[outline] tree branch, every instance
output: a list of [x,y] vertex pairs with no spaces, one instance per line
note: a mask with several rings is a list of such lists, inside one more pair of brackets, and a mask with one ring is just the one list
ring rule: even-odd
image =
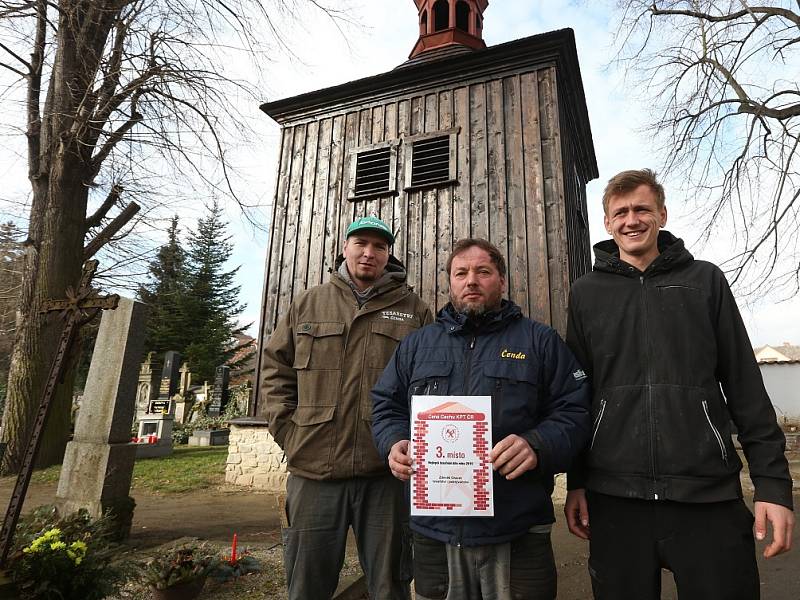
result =
[[0,62],[0,67],[4,68],[14,73],[23,79],[27,78],[28,74],[19,70],[16,68],[12,66],[2,62]]
[[712,23],[730,21],[739,19],[750,14],[761,14],[769,16],[782,17],[792,22],[800,28],[800,16],[790,10],[777,7],[766,7],[764,6],[752,7],[724,15],[712,15],[701,11],[670,9],[659,9],[654,2],[650,9],[651,13],[655,16],[686,16],[701,19]]
[[84,261],[89,259],[97,253],[105,244],[109,242],[114,235],[140,210],[140,206],[135,202],[131,202],[123,209],[119,215],[85,246],[84,251]]
[[90,216],[86,218],[84,227],[86,231],[101,224],[103,218],[105,218],[108,212],[118,201],[123,190],[123,187],[119,185],[114,185],[104,201],[98,209]]
[[103,145],[98,152],[91,157],[91,164],[90,171],[92,179],[99,171],[103,162],[115,147],[125,136],[131,129],[143,120],[143,115],[137,111],[136,104],[141,92],[139,90],[131,101],[131,116],[120,126],[110,134]]
[[0,47],[18,61],[29,71],[31,70],[31,64],[25,60],[13,51],[7,46],[0,41]]
[[41,118],[39,105],[40,101],[42,72],[44,61],[44,53],[47,36],[47,0],[36,0],[36,29],[31,57],[26,104],[28,126],[26,133],[28,140],[29,177],[34,185],[40,176],[40,166]]

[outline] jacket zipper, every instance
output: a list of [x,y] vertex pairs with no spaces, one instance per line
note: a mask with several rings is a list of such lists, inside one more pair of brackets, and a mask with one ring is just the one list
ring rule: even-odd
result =
[[594,428],[590,446],[590,449],[592,449],[594,445],[595,441],[602,419],[604,415],[604,411],[606,407],[606,400],[602,398],[601,403],[601,407],[597,417],[594,424]]
[[657,473],[655,443],[655,429],[653,399],[652,390],[651,363],[649,353],[649,340],[646,289],[644,275],[639,276],[641,292],[641,299],[643,311],[643,326],[644,354],[646,362],[646,370],[645,368],[647,393],[646,404],[649,436],[648,437],[648,443],[650,454],[650,466],[653,485],[653,499],[658,500],[659,498],[657,490]]
[[[472,356],[476,341],[476,336],[473,335],[467,349],[465,361],[463,395],[469,395],[469,378],[471,370]],[[463,535],[463,519],[459,519],[456,540],[456,545],[459,549],[462,545]]]
[[707,401],[703,399],[702,404],[706,419],[715,437],[720,448],[722,460],[726,465],[728,461],[727,455],[727,451],[725,448],[723,439],[721,435],[717,429],[711,421]]
[[471,368],[472,356],[472,352],[474,348],[476,341],[476,336],[473,335],[469,344],[468,347],[465,358],[464,382],[463,389],[463,395],[469,395],[469,379]]

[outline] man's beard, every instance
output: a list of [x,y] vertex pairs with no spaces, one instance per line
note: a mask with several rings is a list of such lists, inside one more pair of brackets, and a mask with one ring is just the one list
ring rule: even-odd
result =
[[450,300],[456,311],[465,315],[470,318],[475,318],[480,317],[491,311],[493,308],[488,307],[486,302],[471,303],[461,302],[455,299],[451,296]]

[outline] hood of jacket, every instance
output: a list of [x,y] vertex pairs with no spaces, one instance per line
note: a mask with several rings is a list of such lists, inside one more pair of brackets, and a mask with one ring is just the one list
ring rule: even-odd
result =
[[347,284],[357,297],[361,297],[363,301],[398,287],[406,283],[407,277],[407,273],[405,267],[401,261],[391,254],[382,275],[376,280],[374,284],[362,292],[354,284],[345,263],[345,259],[342,253],[336,259],[334,265],[335,269],[332,275],[332,281],[340,280]]
[[[694,256],[685,248],[683,240],[676,237],[670,232],[664,230],[659,232],[657,243],[660,255],[645,269],[644,274],[648,275],[670,270],[692,261]],[[595,260],[594,269],[598,271],[618,274],[630,277],[638,277],[642,272],[635,267],[624,261],[620,257],[619,247],[613,239],[608,239],[594,245]]]

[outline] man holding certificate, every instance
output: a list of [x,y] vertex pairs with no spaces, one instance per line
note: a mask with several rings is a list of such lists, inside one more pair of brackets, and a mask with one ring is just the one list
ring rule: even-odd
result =
[[373,391],[373,432],[379,453],[387,458],[394,477],[411,483],[411,527],[413,531],[415,587],[418,599],[477,599],[524,598],[530,600],[550,600],[556,597],[556,571],[549,534],[554,518],[551,497],[554,473],[564,472],[589,439],[589,391],[584,372],[554,330],[522,316],[519,306],[504,298],[506,270],[504,258],[497,248],[483,239],[464,239],[456,243],[446,265],[450,281],[450,303],[439,312],[435,323],[413,332],[401,342]]

